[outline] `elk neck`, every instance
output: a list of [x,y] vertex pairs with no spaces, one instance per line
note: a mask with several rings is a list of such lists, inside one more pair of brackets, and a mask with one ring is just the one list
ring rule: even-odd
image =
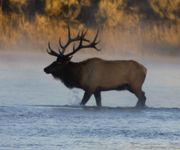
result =
[[69,62],[68,64],[64,66],[62,70],[58,72],[53,74],[53,75],[56,79],[60,79],[68,88],[79,87],[80,87],[81,74],[82,70],[81,67],[82,69],[82,65],[81,63]]

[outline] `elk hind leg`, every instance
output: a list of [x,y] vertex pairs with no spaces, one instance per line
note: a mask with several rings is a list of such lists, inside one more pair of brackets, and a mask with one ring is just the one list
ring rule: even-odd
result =
[[136,107],[144,107],[145,105],[146,99],[145,92],[141,90],[137,92],[135,92],[136,97],[137,95],[138,101],[136,105]]
[[84,94],[84,95],[80,104],[81,105],[85,105],[87,103],[90,98],[92,94],[86,91]]
[[101,94],[98,90],[98,92],[95,92],[94,94],[96,102],[96,104],[99,108],[100,107],[102,106],[101,99]]
[[144,107],[145,105],[146,99],[145,92],[140,89],[142,88],[134,88],[132,87],[128,90],[135,94],[138,99],[138,101],[136,105],[136,107]]

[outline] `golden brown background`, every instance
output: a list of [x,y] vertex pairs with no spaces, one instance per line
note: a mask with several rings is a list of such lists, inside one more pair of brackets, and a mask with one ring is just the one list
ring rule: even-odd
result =
[[8,50],[12,51],[17,50],[30,51],[28,50],[39,51],[43,51],[47,46],[47,42],[50,41],[56,45],[60,36],[64,38],[66,35],[66,29],[68,22],[72,28],[72,32],[75,33],[84,27],[89,29],[90,37],[98,27],[101,30],[100,35],[102,49],[106,52],[113,52],[111,51],[134,54],[154,54],[175,56],[180,55],[180,0],[0,0],[0,50]]

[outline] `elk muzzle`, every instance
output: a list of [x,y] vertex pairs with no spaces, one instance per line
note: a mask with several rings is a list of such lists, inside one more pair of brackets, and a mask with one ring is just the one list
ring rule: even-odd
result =
[[45,67],[47,68],[44,68],[44,72],[48,74],[50,74],[51,73],[49,67]]

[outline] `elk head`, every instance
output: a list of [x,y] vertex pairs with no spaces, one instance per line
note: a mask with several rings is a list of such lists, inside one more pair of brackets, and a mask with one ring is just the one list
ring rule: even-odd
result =
[[[96,47],[97,45],[100,41],[97,41],[98,34],[98,30],[93,40],[91,41],[86,38],[87,30],[83,30],[82,32],[78,32],[78,34],[74,37],[71,36],[70,28],[68,24],[68,38],[67,43],[63,45],[61,41],[61,38],[59,38],[59,45],[58,49],[59,53],[58,53],[51,48],[50,43],[51,42],[48,42],[48,46],[47,53],[53,56],[57,57],[56,61],[55,61],[51,64],[45,68],[44,67],[44,72],[48,74],[50,73],[52,74],[58,72],[60,72],[70,61],[75,53],[82,49],[88,48],[92,48],[98,51],[100,51],[101,50]],[[70,44],[73,44],[73,48],[72,52],[65,54],[65,52],[67,48]],[[79,43],[77,45],[77,47],[75,43]]]

